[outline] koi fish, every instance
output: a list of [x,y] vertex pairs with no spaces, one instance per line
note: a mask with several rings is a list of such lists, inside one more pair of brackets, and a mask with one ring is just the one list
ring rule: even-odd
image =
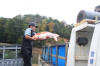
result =
[[54,33],[48,32],[39,32],[41,33],[36,33],[33,37],[34,39],[35,37],[37,41],[39,39],[40,40],[44,40],[49,38],[53,38],[56,42],[57,40],[58,42],[57,37],[59,37],[59,35]]

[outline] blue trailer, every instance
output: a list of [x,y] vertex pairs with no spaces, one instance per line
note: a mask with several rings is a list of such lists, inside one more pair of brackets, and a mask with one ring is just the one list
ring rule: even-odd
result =
[[66,64],[67,60],[67,54],[68,44],[56,44],[54,45],[48,46],[44,46],[42,49],[42,53],[40,61],[41,64],[39,65],[44,66],[66,66],[67,62]]

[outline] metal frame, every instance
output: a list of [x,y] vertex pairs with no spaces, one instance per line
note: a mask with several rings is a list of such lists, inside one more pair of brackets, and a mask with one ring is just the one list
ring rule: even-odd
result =
[[[18,58],[18,50],[22,49],[21,48],[21,46],[19,45],[0,45],[0,50],[4,51],[3,52],[3,57],[0,61],[0,66],[23,66],[23,62],[22,58]],[[8,50],[15,50],[16,54],[16,58],[12,59],[5,59],[5,51]]]

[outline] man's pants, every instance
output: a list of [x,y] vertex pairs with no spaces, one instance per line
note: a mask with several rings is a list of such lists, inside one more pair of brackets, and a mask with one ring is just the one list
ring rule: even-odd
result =
[[24,62],[24,66],[31,66],[31,61],[32,53],[32,49],[30,48],[22,48],[21,53],[22,53],[22,57]]

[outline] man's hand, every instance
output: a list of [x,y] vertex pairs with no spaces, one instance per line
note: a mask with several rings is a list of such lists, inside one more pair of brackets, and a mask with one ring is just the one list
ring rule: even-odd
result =
[[38,39],[34,36],[33,35],[32,40],[36,40]]

